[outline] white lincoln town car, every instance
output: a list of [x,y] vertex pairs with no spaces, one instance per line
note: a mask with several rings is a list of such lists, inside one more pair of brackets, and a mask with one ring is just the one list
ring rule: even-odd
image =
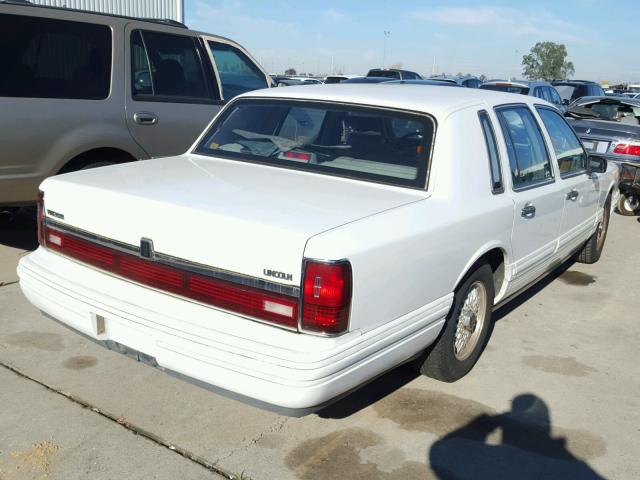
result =
[[72,173],[44,180],[39,199],[39,248],[19,261],[20,284],[26,297],[45,314],[112,348],[131,353],[146,362],[251,401],[287,409],[316,409],[399,364],[412,360],[424,375],[451,383],[469,372],[485,347],[494,309],[571,256],[587,264],[597,261],[604,246],[613,195],[617,195],[617,169],[600,157],[588,156],[572,129],[554,107],[538,98],[487,91],[432,86],[377,84],[291,87],[250,92],[227,104],[187,154]]

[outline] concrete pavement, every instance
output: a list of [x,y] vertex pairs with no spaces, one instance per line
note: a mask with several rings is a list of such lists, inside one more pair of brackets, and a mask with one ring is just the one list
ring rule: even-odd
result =
[[[302,418],[289,418],[248,406],[169,376],[160,371],[104,349],[43,316],[25,301],[17,284],[0,287],[0,458],[1,480],[24,478],[160,478],[222,478],[200,464],[210,464],[224,476],[243,473],[253,479],[363,479],[367,480],[445,478],[640,478],[640,386],[638,362],[640,296],[634,290],[640,264],[640,224],[637,219],[614,215],[601,262],[591,266],[572,264],[496,313],[498,318],[489,346],[470,375],[453,385],[415,376],[407,367],[398,368],[325,410]],[[16,232],[6,241],[0,224],[0,244],[11,244],[12,249],[0,246],[0,266],[14,261],[21,246],[32,247]],[[12,270],[2,267],[0,282],[12,279]],[[131,433],[137,429],[149,433],[149,438]],[[178,455],[169,444],[187,456]]]

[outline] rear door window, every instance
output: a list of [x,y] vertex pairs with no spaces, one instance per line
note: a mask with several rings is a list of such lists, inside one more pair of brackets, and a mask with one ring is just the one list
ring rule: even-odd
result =
[[207,41],[215,61],[222,86],[222,94],[224,99],[227,100],[248,91],[265,88],[269,87],[265,75],[249,57],[239,49],[229,44],[211,41]]
[[540,128],[530,110],[525,106],[497,108],[497,113],[507,148],[512,176],[513,187],[517,190],[534,186],[552,181],[553,177],[553,172],[550,160]]
[[0,56],[3,68],[0,77],[0,96],[9,97],[56,98],[75,99],[106,99],[110,92],[112,53],[112,41],[111,30],[105,25],[14,15],[0,14]]
[[389,184],[419,188],[425,188],[435,122],[429,116],[383,110],[369,107],[359,107],[299,101],[242,99],[237,101],[219,117],[196,149],[197,153],[337,176],[342,176]]
[[209,102],[215,95],[215,83],[209,78],[202,64],[203,53],[193,37],[149,31],[135,30],[131,35],[132,90],[134,100],[177,102]]
[[537,110],[543,122],[550,137],[562,177],[568,176],[578,173],[584,172],[586,168],[586,156],[581,143],[574,132],[560,114],[548,108],[538,107]]

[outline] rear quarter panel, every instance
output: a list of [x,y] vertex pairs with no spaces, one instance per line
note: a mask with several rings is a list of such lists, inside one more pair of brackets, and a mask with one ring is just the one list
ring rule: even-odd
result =
[[493,247],[504,250],[508,264],[513,211],[513,202],[506,194],[492,195],[488,162],[485,144],[477,114],[478,107],[456,112],[439,121],[435,142],[428,190],[424,199],[380,213],[312,237],[307,244],[304,257],[323,259],[349,259],[353,269],[353,291],[350,330],[368,331],[416,310],[453,292],[459,282],[477,259]]

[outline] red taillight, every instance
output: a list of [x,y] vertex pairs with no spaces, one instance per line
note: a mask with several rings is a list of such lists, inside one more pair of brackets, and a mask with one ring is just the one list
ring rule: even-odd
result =
[[38,244],[45,246],[44,231],[44,191],[38,191],[37,204],[37,224]]
[[348,262],[328,263],[313,261],[307,261],[305,269],[303,288],[303,309],[301,325],[302,330],[331,334],[344,333],[348,327],[352,282],[351,267]]
[[230,311],[294,329],[298,326],[298,302],[297,298],[212,278],[140,258],[78,237],[49,227],[44,227],[44,235],[48,248],[96,267],[139,283]]
[[627,155],[640,156],[640,144],[632,144],[618,143],[615,147],[613,153],[618,154]]

